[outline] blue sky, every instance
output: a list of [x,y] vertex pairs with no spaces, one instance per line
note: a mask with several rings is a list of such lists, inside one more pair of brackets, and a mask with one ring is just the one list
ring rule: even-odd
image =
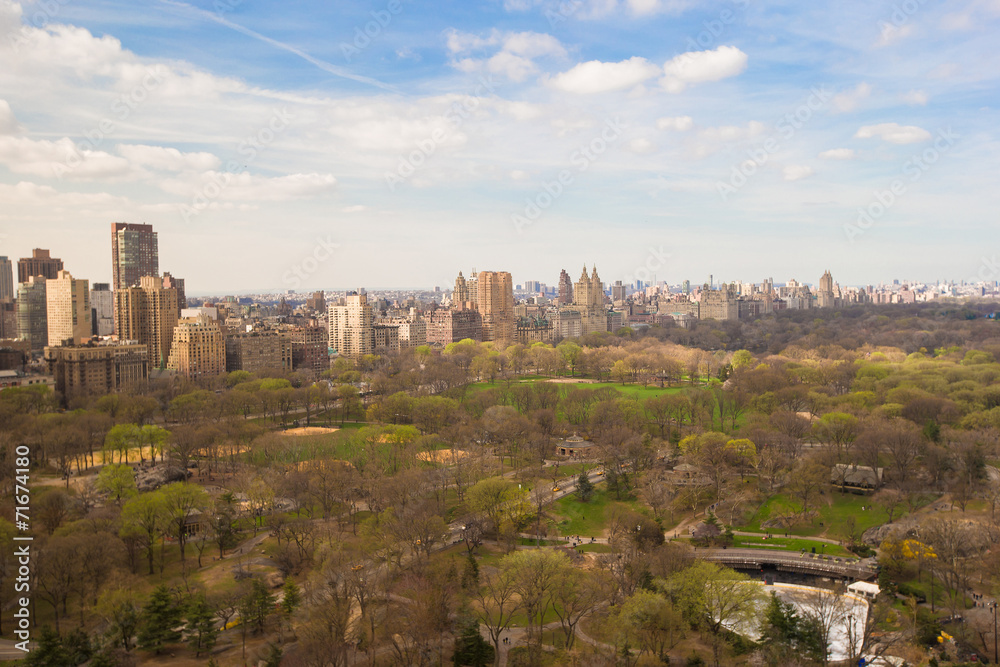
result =
[[500,0],[480,2],[272,2],[229,0],[106,2],[0,2],[0,253],[19,258],[37,246],[51,248],[75,275],[97,282],[110,280],[109,222],[150,222],[160,233],[161,268],[186,279],[191,293],[322,288],[448,286],[459,270],[510,270],[516,279],[555,283],[560,270],[595,264],[606,283],[651,275],[670,281],[791,279],[815,283],[826,268],[845,286],[894,279],[971,279],[1000,252],[997,130],[1000,0],[811,3],[744,0]]

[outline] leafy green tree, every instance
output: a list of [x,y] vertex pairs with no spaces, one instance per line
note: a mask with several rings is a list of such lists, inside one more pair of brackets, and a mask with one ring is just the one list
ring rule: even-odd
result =
[[478,562],[470,550],[467,555],[465,566],[463,570],[461,583],[463,590],[472,590],[479,585],[479,567]]
[[586,472],[582,472],[578,478],[576,488],[576,494],[582,502],[589,502],[593,495],[594,491],[594,486],[590,480]]
[[149,575],[153,575],[153,556],[156,540],[164,525],[166,520],[165,508],[160,490],[135,496],[127,501],[122,510],[122,535],[133,534],[137,536],[147,555]]
[[127,462],[130,451],[139,445],[141,436],[141,429],[134,424],[117,424],[108,431],[102,451],[111,453],[112,461],[116,452],[119,457],[119,463]]
[[286,579],[283,589],[283,596],[280,604],[283,620],[287,625],[290,630],[292,627],[291,619],[294,613],[299,607],[302,601],[302,595],[298,586],[290,579]]
[[455,641],[453,662],[455,666],[486,667],[494,662],[495,649],[481,636],[479,621],[471,620],[461,626],[461,632]]
[[178,641],[181,635],[177,628],[181,623],[182,610],[166,585],[161,584],[151,594],[141,614],[138,636],[138,644],[140,648],[153,651],[158,655],[164,646]]
[[117,504],[121,505],[122,501],[138,494],[137,490],[134,473],[131,467],[125,464],[108,464],[103,467],[98,475],[96,485],[98,490],[108,494]]
[[61,637],[49,626],[44,626],[40,633],[37,646],[33,650],[29,651],[22,664],[28,667],[74,667],[79,663],[71,662],[69,654],[63,645]]
[[187,540],[187,522],[191,518],[208,507],[209,501],[207,493],[198,485],[187,482],[176,482],[166,486],[161,489],[165,515],[170,523],[171,529],[179,544],[182,563],[185,559],[185,548]]
[[276,644],[270,643],[267,655],[264,661],[265,667],[280,667],[283,655],[283,650]]

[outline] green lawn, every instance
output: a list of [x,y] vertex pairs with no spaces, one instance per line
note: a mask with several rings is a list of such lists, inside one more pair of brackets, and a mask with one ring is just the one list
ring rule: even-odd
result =
[[[811,521],[798,523],[790,527],[787,532],[797,536],[815,536],[824,535],[833,539],[847,539],[850,533],[850,520],[854,520],[854,533],[859,537],[866,529],[888,522],[888,515],[884,507],[870,496],[847,494],[828,488],[823,495],[810,502],[810,509],[817,512]],[[733,527],[739,530],[750,532],[786,532],[778,528],[762,528],[761,524],[771,518],[801,512],[801,503],[783,494],[777,494],[767,499],[745,525]],[[897,520],[906,514],[906,508],[898,509],[892,520]],[[933,495],[921,499],[921,506],[932,501]]]
[[638,500],[616,501],[607,491],[603,482],[595,486],[595,491],[589,502],[585,503],[581,501],[573,494],[558,500],[552,505],[550,512],[556,516],[556,527],[560,535],[579,535],[584,538],[602,536],[606,527],[608,508],[614,506],[621,506],[648,515],[650,510]]
[[846,557],[854,557],[849,551],[837,545],[808,539],[779,537],[768,539],[762,537],[740,536],[734,536],[734,547],[761,548],[778,551],[793,551],[798,552],[802,550],[809,552],[814,548],[817,554],[822,554]]

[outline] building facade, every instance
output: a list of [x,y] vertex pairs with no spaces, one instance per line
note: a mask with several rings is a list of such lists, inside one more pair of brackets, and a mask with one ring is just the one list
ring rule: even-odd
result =
[[62,259],[51,258],[49,249],[36,249],[32,250],[32,257],[28,258],[21,258],[18,262],[18,282],[23,283],[28,281],[29,277],[36,276],[40,276],[46,279],[54,279],[58,276],[58,272],[64,269]]
[[151,225],[111,222],[112,240],[113,285],[116,291],[138,285],[143,276],[159,276],[158,247],[157,233]]
[[84,279],[75,279],[68,271],[58,271],[57,278],[46,280],[46,315],[49,345],[74,344],[80,345],[92,336],[91,311],[89,300],[89,281]]
[[66,401],[77,395],[100,395],[138,388],[148,380],[148,361],[146,347],[138,343],[108,343],[77,346],[45,347],[44,354],[49,370],[55,381],[56,389]]
[[516,338],[512,276],[509,272],[484,271],[477,274],[477,307],[482,318],[482,340],[487,341],[494,341],[511,344]]
[[15,288],[13,280],[13,265],[10,259],[5,256],[0,256],[0,301],[7,301],[15,299]]
[[311,327],[296,327],[283,330],[282,335],[286,336],[291,344],[292,366],[293,370],[307,369],[319,373],[330,368],[328,349],[329,343],[329,334],[325,328],[318,326]]
[[329,347],[341,356],[357,358],[374,352],[373,310],[367,299],[367,295],[351,292],[337,303],[330,305],[328,311]]
[[178,323],[180,311],[178,304],[177,290],[173,288],[163,288],[161,279],[154,275],[140,277],[139,285],[116,290],[114,294],[117,332],[119,340],[129,340],[138,342],[147,346],[150,368],[165,368],[169,358],[175,327]]
[[291,371],[293,366],[291,341],[286,337],[281,335],[276,331],[265,330],[226,335],[225,340],[226,372],[241,370],[253,373],[271,372],[286,373]]
[[114,331],[114,296],[108,283],[95,283],[90,292],[90,301],[92,317],[92,329],[93,335],[103,337],[112,335]]
[[482,341],[482,317],[476,309],[439,309],[431,312],[426,321],[426,343],[444,345],[466,339]]
[[46,288],[47,280],[39,276],[29,276],[27,281],[19,284],[18,288],[17,309],[17,337],[29,342],[31,351],[41,351],[48,343],[47,307]]
[[226,372],[226,346],[222,329],[217,321],[208,317],[200,316],[196,318],[187,318],[178,321],[174,328],[166,368],[190,378],[214,377]]

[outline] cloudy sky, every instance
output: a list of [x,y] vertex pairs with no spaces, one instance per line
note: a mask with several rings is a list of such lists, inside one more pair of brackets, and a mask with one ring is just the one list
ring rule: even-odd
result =
[[998,103],[1000,0],[795,2],[790,0],[378,0],[371,2],[224,0],[53,0],[20,3],[0,0],[0,254],[19,258],[37,246],[51,248],[77,277],[110,281],[110,221],[149,222],[159,231],[161,268],[186,279],[189,293],[325,288],[448,286],[459,270],[510,270],[516,279],[555,283],[562,267],[576,277],[582,265],[596,263],[605,282],[655,276],[660,280],[817,280],[825,268],[844,286],[899,279],[964,279],[1000,271]]

